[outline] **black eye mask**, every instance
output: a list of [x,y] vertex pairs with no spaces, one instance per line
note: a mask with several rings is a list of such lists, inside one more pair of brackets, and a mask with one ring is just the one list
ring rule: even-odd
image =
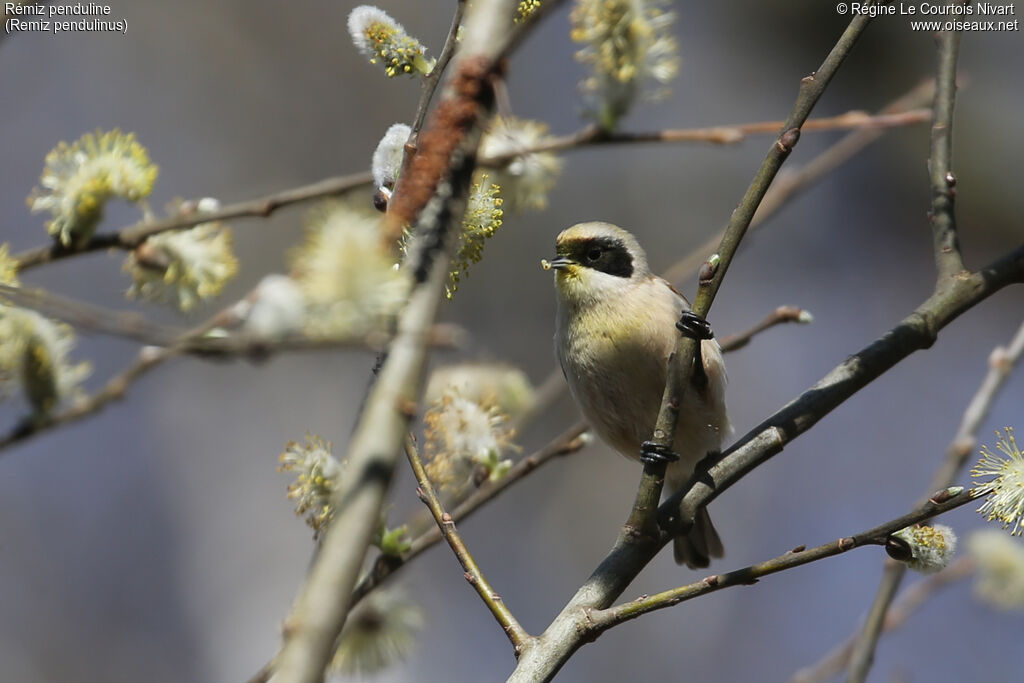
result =
[[628,278],[632,276],[634,270],[632,257],[622,241],[613,237],[598,237],[589,239],[577,240],[562,245],[559,250],[560,254],[570,258],[580,265],[594,269],[617,277]]

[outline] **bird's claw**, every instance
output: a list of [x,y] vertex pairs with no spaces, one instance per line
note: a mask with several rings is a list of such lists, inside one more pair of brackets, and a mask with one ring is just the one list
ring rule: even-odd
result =
[[648,464],[671,463],[679,460],[679,455],[672,451],[672,450],[653,441],[646,441],[641,444],[641,461]]
[[690,311],[683,311],[679,321],[676,324],[676,328],[686,337],[698,340],[705,340],[712,339],[714,335],[709,323],[703,318]]

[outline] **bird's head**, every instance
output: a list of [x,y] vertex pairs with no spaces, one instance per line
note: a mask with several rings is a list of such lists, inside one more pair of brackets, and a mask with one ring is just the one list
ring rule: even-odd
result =
[[610,223],[600,222],[588,222],[575,225],[561,232],[556,239],[556,257],[549,262],[544,262],[545,268],[555,269],[555,283],[557,292],[567,303],[581,305],[611,297],[623,296],[630,286],[650,277],[645,253],[631,233]]

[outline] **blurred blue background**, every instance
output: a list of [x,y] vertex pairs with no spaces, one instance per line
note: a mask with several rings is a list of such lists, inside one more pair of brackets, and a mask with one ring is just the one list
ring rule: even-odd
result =
[[[286,442],[313,430],[344,449],[373,358],[368,352],[280,356],[261,366],[178,359],[142,379],[124,400],[93,419],[47,434],[0,456],[0,678],[6,681],[241,681],[255,672],[279,645],[279,627],[306,569],[312,548],[309,530],[293,516],[275,460]],[[392,122],[410,120],[419,94],[417,82],[385,78],[353,49],[345,25],[351,1],[140,1],[111,4],[111,17],[128,20],[128,34],[16,34],[0,42],[1,239],[16,251],[47,242],[42,219],[24,205],[52,146],[98,128],[134,131],[160,166],[153,207],[178,197],[215,196],[227,203],[365,168],[378,139]],[[928,220],[927,126],[889,131],[880,141],[791,203],[743,245],[710,317],[719,336],[741,331],[781,303],[813,311],[815,324],[774,329],[729,358],[729,400],[736,432],[742,434],[898,321],[929,294],[934,280]],[[849,534],[903,513],[923,492],[996,345],[1007,342],[1024,317],[1024,294],[1019,287],[1003,291],[956,321],[929,351],[915,355],[875,382],[711,506],[727,549],[719,572]],[[508,361],[540,382],[552,368],[553,299],[550,276],[538,268],[561,228],[586,219],[610,220],[634,231],[662,270],[725,223],[771,141],[762,136],[736,146],[648,145],[573,151],[547,212],[511,216],[442,317],[468,327],[473,339],[466,351],[441,357]],[[559,680],[784,680],[847,636],[862,618],[880,577],[883,553],[868,548],[676,607],[614,629],[572,659]],[[599,444],[540,471],[460,527],[487,576],[530,632],[541,631],[608,549],[628,511],[640,470]],[[623,128],[691,127],[786,118],[801,78],[817,67],[847,22],[827,2],[675,3],[682,69],[666,101],[638,106]],[[1020,154],[1024,146],[1021,33],[965,34],[955,129],[959,225],[967,262],[975,268],[1021,242]],[[903,630],[882,639],[872,680],[1016,680],[1024,666],[1024,616],[991,612],[962,583],[936,597]],[[515,664],[507,642],[471,590],[447,548],[435,548],[406,571],[402,581],[422,603],[429,623],[412,658],[378,677],[383,681],[502,681]],[[818,116],[877,109],[934,72],[933,36],[911,32],[904,17],[880,17],[872,24],[816,109]],[[567,134],[582,125],[576,85],[581,76],[563,7],[530,37],[508,65],[513,112]],[[241,271],[217,306],[247,293],[266,272],[285,271],[284,249],[300,240],[303,207],[233,223]],[[110,307],[140,308],[123,300],[122,254],[97,253],[30,272],[23,281]],[[387,1],[381,4],[437,54],[455,3]],[[134,343],[84,335],[75,355],[95,362],[90,390],[135,357]],[[979,436],[991,445],[995,428],[1024,424],[1024,372],[1011,378]],[[663,554],[636,580],[624,599],[699,579]],[[565,397],[519,439],[529,453],[578,417]],[[788,164],[801,165],[843,133],[806,133]],[[395,519],[420,507],[405,467],[394,484]],[[103,227],[114,230],[137,219],[133,208],[113,206]],[[946,519],[963,534],[983,521],[967,508]],[[0,406],[0,424],[14,425],[24,406],[12,401]],[[153,319],[176,321],[173,312],[146,307]]]

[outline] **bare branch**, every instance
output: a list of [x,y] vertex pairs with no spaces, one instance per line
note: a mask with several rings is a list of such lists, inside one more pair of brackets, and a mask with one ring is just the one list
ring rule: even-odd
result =
[[422,501],[427,505],[442,535],[452,550],[464,571],[466,580],[471,584],[504,631],[518,654],[532,638],[519,623],[501,597],[494,590],[483,574],[455,526],[455,522],[451,514],[445,512],[432,483],[424,467],[414,443],[409,437],[404,448],[419,486],[417,493]]
[[[524,477],[557,457],[572,454],[582,449],[588,441],[582,436],[588,427],[582,421],[554,439],[545,447],[527,457],[521,459],[499,480],[479,488],[457,506],[450,514],[452,521],[456,523],[461,521]],[[370,569],[353,591],[353,604],[357,603],[399,569],[406,565],[426,550],[443,539],[438,527],[432,527],[412,540],[409,551],[398,557],[380,554]]]
[[[738,144],[753,135],[766,134],[777,134],[785,121],[764,121],[711,127],[634,132],[626,131],[605,131],[594,124],[572,134],[551,138],[536,145],[499,155],[481,158],[480,165],[487,167],[501,167],[526,154],[546,152],[567,152],[594,146],[653,143],[706,143],[718,145]],[[930,121],[932,115],[929,109],[913,109],[908,111],[873,115],[860,111],[851,111],[838,116],[806,120],[802,131],[873,130],[914,125]]]
[[[780,172],[774,183],[762,200],[747,230],[753,230],[761,226],[797,195],[837,168],[884,134],[887,130],[883,128],[863,128],[851,132],[800,168]],[[726,232],[724,227],[672,266],[662,275],[671,282],[678,283],[696,272],[709,253],[713,253]],[[881,111],[882,115],[906,113],[929,101],[934,94],[934,83],[929,80],[889,103]]]
[[943,501],[938,504],[929,500],[910,513],[862,532],[810,549],[796,549],[773,559],[724,574],[712,575],[691,584],[663,592],[604,610],[588,611],[590,637],[594,638],[610,628],[653,611],[673,606],[685,601],[728,587],[753,584],[763,577],[843,553],[854,548],[870,545],[883,545],[892,533],[921,522],[985,496],[987,491],[974,492],[961,486],[937,492],[932,498]]
[[937,55],[938,62],[934,106],[934,115],[931,132],[931,152],[929,162],[932,202],[929,216],[932,226],[935,259],[939,279],[952,277],[964,270],[964,266],[958,240],[955,213],[955,190],[956,178],[952,171],[953,117],[956,92],[956,76],[960,37],[959,31],[942,31],[936,37],[938,46]]
[[457,46],[457,36],[462,20],[467,0],[456,0],[456,7],[446,39],[433,68],[424,78],[421,94],[416,113],[411,129],[411,143],[415,145],[415,137],[421,129],[437,88]]
[[759,323],[745,332],[721,338],[719,342],[723,352],[731,352],[744,347],[758,334],[777,325],[788,323],[809,324],[813,318],[808,311],[794,306],[780,306],[767,316]]

